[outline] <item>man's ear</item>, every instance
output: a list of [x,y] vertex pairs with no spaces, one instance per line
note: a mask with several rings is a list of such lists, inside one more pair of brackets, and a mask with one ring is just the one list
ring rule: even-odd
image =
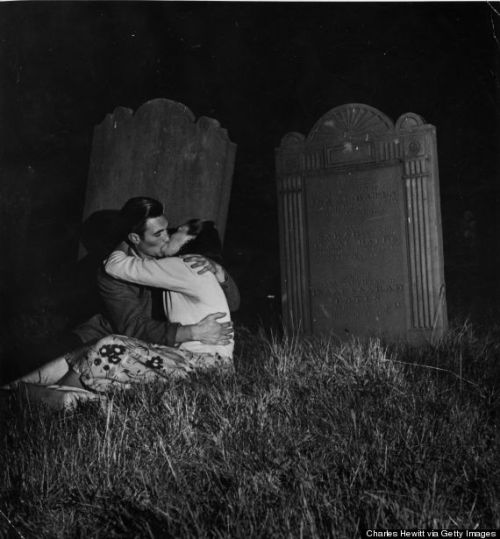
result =
[[128,234],[128,238],[130,242],[134,245],[138,245],[141,240],[139,235],[136,233],[132,232]]

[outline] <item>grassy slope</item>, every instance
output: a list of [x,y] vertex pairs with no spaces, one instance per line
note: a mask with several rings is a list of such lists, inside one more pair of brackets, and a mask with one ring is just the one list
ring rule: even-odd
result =
[[207,375],[188,382],[145,388],[114,397],[113,412],[106,415],[89,405],[70,415],[38,409],[19,409],[14,402],[0,417],[0,533],[28,537],[281,537],[356,537],[362,527],[440,527],[455,528],[500,526],[498,450],[495,446],[495,414],[500,346],[492,335],[477,337],[467,324],[436,346],[418,350],[386,350],[378,343],[341,345],[333,341],[253,336],[240,329],[236,376],[227,378]]

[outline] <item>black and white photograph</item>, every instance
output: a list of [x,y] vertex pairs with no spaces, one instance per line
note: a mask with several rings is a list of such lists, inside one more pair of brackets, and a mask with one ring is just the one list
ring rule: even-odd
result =
[[500,537],[500,176],[500,1],[429,2],[30,1],[0,1],[0,538],[235,538]]

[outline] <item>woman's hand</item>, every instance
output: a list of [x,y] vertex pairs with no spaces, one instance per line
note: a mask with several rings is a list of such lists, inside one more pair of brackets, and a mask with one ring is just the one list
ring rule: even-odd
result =
[[191,254],[180,256],[184,261],[189,264],[191,268],[198,269],[197,273],[201,275],[208,271],[214,274],[216,278],[219,283],[223,283],[227,280],[227,276],[225,270],[218,264],[210,259],[198,254]]

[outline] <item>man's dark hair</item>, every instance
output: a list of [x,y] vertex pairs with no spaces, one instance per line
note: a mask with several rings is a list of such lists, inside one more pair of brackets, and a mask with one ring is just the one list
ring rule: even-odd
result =
[[220,238],[214,222],[209,220],[191,219],[184,224],[188,226],[188,234],[196,236],[182,247],[177,255],[190,254],[199,254],[205,256],[222,265],[222,246]]
[[146,221],[151,218],[155,218],[163,215],[164,211],[162,203],[155,199],[147,197],[135,197],[129,199],[124,205],[120,211],[120,225],[125,237],[131,232],[139,234],[142,238],[146,227]]

